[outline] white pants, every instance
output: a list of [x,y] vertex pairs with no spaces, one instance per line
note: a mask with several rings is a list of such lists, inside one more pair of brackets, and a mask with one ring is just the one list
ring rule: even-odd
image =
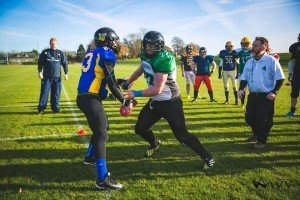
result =
[[194,86],[195,80],[195,73],[192,71],[185,71],[184,73],[185,75],[187,85],[188,84],[193,84]]
[[237,86],[235,76],[235,71],[223,71],[222,74],[224,86],[225,91],[228,91],[229,89],[228,77],[229,78],[230,78],[232,83],[233,89],[233,90],[237,90]]

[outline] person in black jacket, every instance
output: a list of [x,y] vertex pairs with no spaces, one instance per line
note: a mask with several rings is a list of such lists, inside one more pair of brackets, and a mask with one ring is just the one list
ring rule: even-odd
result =
[[43,50],[39,57],[38,62],[38,76],[41,80],[41,89],[38,108],[38,113],[41,114],[46,109],[50,88],[51,90],[51,95],[50,100],[51,104],[51,108],[54,113],[60,112],[59,104],[62,84],[61,79],[61,67],[62,65],[64,70],[65,76],[65,80],[69,79],[68,78],[68,68],[67,61],[66,57],[62,51],[57,49],[57,38],[50,38],[50,48]]

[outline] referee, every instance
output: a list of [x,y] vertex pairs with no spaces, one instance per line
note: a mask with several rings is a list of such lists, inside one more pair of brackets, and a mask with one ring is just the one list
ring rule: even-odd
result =
[[247,140],[249,141],[256,142],[253,147],[256,149],[262,149],[266,147],[267,139],[271,128],[273,124],[274,108],[274,101],[279,90],[285,78],[280,64],[274,57],[267,54],[269,44],[267,39],[263,37],[256,37],[253,43],[252,47],[253,57],[248,60],[245,65],[243,73],[241,76],[241,81],[238,93],[240,99],[244,94],[244,88],[248,85],[250,92],[247,103],[245,117],[246,122],[252,129],[253,135]]

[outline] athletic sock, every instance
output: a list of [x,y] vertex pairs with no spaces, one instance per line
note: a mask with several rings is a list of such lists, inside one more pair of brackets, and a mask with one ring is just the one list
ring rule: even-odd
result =
[[102,182],[107,176],[107,171],[106,162],[106,158],[99,158],[98,160],[97,158],[96,165],[97,176]]
[[226,102],[228,102],[229,96],[229,91],[225,91]]

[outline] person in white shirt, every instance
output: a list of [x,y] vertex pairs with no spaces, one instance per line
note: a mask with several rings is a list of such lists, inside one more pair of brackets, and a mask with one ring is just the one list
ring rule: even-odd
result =
[[269,44],[267,39],[263,37],[256,37],[252,45],[253,57],[248,60],[245,65],[243,73],[241,76],[241,81],[238,93],[240,99],[244,94],[244,88],[248,85],[250,93],[248,96],[248,99],[246,107],[245,120],[248,125],[252,128],[253,135],[247,140],[255,142],[254,147],[256,149],[266,148],[267,139],[272,126],[273,126],[274,106],[274,101],[279,90],[284,80],[284,74],[281,66],[279,62],[272,56],[267,53]]

